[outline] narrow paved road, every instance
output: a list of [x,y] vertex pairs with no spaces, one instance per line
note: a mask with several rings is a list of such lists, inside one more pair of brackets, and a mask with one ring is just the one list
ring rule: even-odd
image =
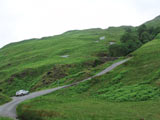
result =
[[20,97],[13,97],[13,100],[12,101],[1,106],[0,107],[0,116],[9,117],[15,119],[16,119],[16,109],[17,105],[25,100],[31,99],[33,98],[47,94],[60,89],[69,87],[80,83],[81,82],[83,82],[89,80],[98,76],[100,76],[107,73],[108,72],[120,65],[128,61],[130,58],[123,60],[119,62],[112,64],[112,65],[101,72],[97,74],[96,75],[83,80],[79,82],[74,83],[69,85],[66,85],[59,87],[46,90],[38,91],[39,92],[34,92],[28,95]]

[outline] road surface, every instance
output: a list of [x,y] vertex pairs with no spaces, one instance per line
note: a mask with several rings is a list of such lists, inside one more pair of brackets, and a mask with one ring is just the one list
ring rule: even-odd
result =
[[1,106],[0,107],[0,116],[7,117],[11,118],[16,119],[17,115],[16,117],[16,108],[18,104],[26,100],[34,98],[40,96],[47,94],[60,89],[69,87],[80,83],[81,82],[83,82],[89,80],[98,76],[100,76],[107,73],[108,72],[112,70],[118,66],[128,61],[130,58],[123,60],[119,62],[113,64],[101,72],[97,74],[96,75],[83,80],[75,83],[69,84],[71,85],[66,85],[55,88],[44,90],[36,92],[31,93],[28,95],[20,97],[12,97],[13,100],[12,101]]

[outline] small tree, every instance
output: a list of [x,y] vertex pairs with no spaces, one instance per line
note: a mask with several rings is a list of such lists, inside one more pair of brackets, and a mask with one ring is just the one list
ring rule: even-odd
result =
[[149,33],[147,32],[143,32],[140,37],[141,42],[144,43],[145,43],[151,40],[151,37]]
[[146,31],[147,31],[147,26],[145,24],[141,25],[138,29],[138,36],[141,36],[141,34]]
[[109,46],[109,50],[110,56],[115,57],[124,56],[128,54],[128,50],[126,45],[124,44],[114,44]]
[[121,37],[120,41],[124,44],[125,44],[125,45],[127,48],[127,53],[129,53],[133,51],[142,45],[141,41],[139,41],[137,33],[132,31],[133,32],[127,32]]

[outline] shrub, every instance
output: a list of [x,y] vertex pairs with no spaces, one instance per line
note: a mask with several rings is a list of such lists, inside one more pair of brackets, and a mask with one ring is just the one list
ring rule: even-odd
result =
[[128,50],[126,45],[124,44],[114,44],[109,46],[109,50],[110,56],[116,57],[123,56],[127,55]]

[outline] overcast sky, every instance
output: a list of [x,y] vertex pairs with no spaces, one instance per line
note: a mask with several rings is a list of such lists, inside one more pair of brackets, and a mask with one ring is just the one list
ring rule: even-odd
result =
[[41,38],[39,37],[54,35],[62,33],[69,30],[77,29],[100,28],[106,28],[110,26],[114,26],[129,25],[136,26],[157,16],[160,15],[160,0],[0,0],[0,47],[1,47],[9,43],[26,39],[35,38]]

